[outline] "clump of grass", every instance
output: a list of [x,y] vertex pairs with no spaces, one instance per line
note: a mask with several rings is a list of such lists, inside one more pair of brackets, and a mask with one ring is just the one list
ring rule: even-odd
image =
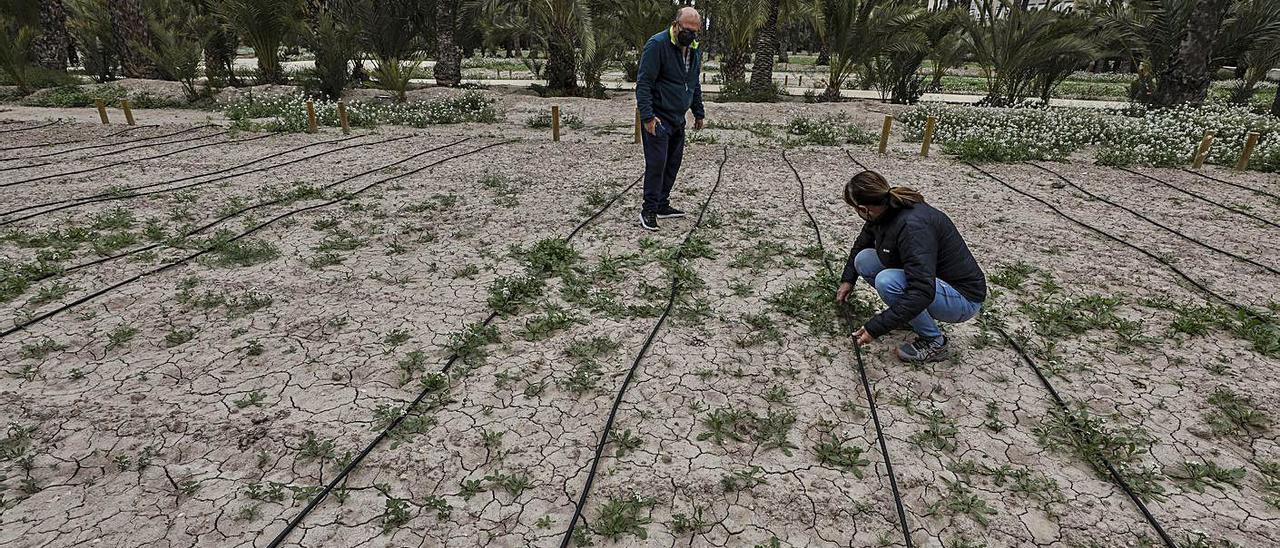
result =
[[527,340],[532,341],[542,340],[557,332],[579,323],[586,323],[583,318],[558,305],[546,305],[541,314],[533,316],[527,320],[519,334]]
[[480,185],[496,194],[495,203],[497,205],[510,208],[519,205],[518,195],[519,195],[518,187],[502,176],[494,175],[489,175],[479,181]]
[[[550,128],[552,125],[552,117],[549,111],[542,111],[526,120],[526,127],[534,129]],[[584,127],[584,123],[580,116],[573,113],[569,113],[562,110],[560,118],[560,124],[562,128],[580,129]]]
[[24,359],[30,359],[41,360],[51,354],[65,349],[66,345],[56,341],[46,336],[34,343],[28,343],[23,345],[19,352],[20,356]]
[[497,342],[501,339],[495,326],[488,326],[478,323],[474,323],[467,326],[461,331],[451,335],[448,344],[448,349],[461,360],[465,363],[477,363],[487,356],[486,346]]
[[930,513],[944,512],[950,515],[965,515],[985,528],[990,522],[989,516],[995,515],[997,511],[989,506],[986,501],[978,496],[967,483],[960,481],[954,481],[943,477],[947,490],[943,498],[930,505],[929,509]]
[[1164,489],[1153,470],[1143,465],[1143,456],[1149,453],[1153,440],[1142,428],[1123,425],[1110,426],[1107,419],[1091,413],[1084,405],[1077,403],[1068,410],[1053,408],[1043,422],[1032,429],[1041,445],[1051,450],[1067,452],[1086,462],[1102,478],[1109,479],[1106,463],[1110,463],[1137,494],[1145,499],[1161,497]]
[[[821,336],[838,336],[849,335],[839,320],[839,309],[834,299],[835,288],[839,285],[835,276],[823,270],[818,270],[814,275],[807,279],[792,282],[777,294],[766,299],[774,310],[808,324],[811,334]],[[848,301],[850,313],[855,321],[864,320],[873,316],[876,310],[873,304],[855,294],[850,296]]]
[[1186,461],[1177,467],[1166,467],[1164,471],[1166,475],[1187,485],[1187,488],[1199,493],[1205,493],[1205,487],[1212,487],[1223,490],[1227,484],[1238,488],[1246,473],[1244,467],[1234,468],[1223,468],[1213,461],[1199,462]]
[[818,443],[814,445],[813,450],[819,462],[825,465],[831,466],[849,473],[860,479],[864,477],[863,469],[870,464],[869,460],[863,458],[864,448],[849,444],[852,439],[846,439],[831,432],[823,433]]
[[506,316],[513,314],[518,311],[520,307],[530,303],[542,295],[544,288],[544,279],[536,276],[522,276],[518,275],[500,277],[492,282],[489,289],[488,305],[501,315]]
[[566,347],[565,352],[576,364],[567,377],[556,382],[563,389],[578,395],[594,390],[601,376],[601,366],[599,360],[616,352],[620,346],[619,342],[604,336],[599,336],[588,339],[575,339]]
[[1002,265],[987,278],[993,283],[1015,291],[1022,289],[1023,285],[1038,269],[1031,265],[1020,261],[1015,263]]
[[563,273],[581,259],[581,255],[564,240],[559,238],[547,238],[537,242],[528,251],[516,249],[513,253],[524,261],[529,274],[533,276],[545,276]]
[[749,439],[765,450],[778,449],[788,456],[792,456],[792,450],[798,448],[788,440],[789,433],[797,418],[794,412],[769,410],[766,415],[760,415],[753,411],[734,408],[730,406],[716,409],[707,415],[702,422],[705,431],[696,436],[699,441],[710,440],[721,446],[727,441],[745,441]]
[[648,512],[657,504],[655,499],[638,495],[623,497],[611,495],[608,500],[602,507],[599,514],[589,527],[590,532],[608,539],[612,542],[617,542],[625,536],[633,536],[640,540],[647,540],[647,525],[653,522]]
[[1271,422],[1270,418],[1247,396],[1240,395],[1226,387],[1220,386],[1215,388],[1208,399],[1208,403],[1214,408],[1205,419],[1214,433],[1220,435],[1235,435],[1252,436],[1263,433],[1269,430]]
[[767,480],[764,476],[764,469],[759,466],[752,466],[749,468],[728,472],[722,476],[720,484],[724,492],[729,493],[745,490],[749,490],[759,485],[768,484]]
[[246,238],[231,240],[228,233],[220,233],[213,241],[210,252],[210,261],[213,265],[221,267],[247,267],[271,261],[280,256],[279,249],[273,244],[262,239]]

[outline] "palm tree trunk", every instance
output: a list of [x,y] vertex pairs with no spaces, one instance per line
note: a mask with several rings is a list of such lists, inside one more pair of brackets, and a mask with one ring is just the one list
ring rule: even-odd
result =
[[159,78],[160,74],[156,66],[143,52],[143,47],[150,47],[150,34],[143,12],[140,0],[108,0],[107,4],[115,36],[116,47],[124,76],[131,78]]
[[454,40],[455,21],[458,4],[457,0],[438,0],[435,23],[437,47],[438,53],[434,73],[437,85],[451,87],[458,86],[461,82],[461,52]]
[[1231,0],[1204,0],[1197,2],[1174,60],[1157,74],[1157,85],[1152,102],[1160,106],[1173,106],[1185,103],[1200,104],[1204,102],[1211,80],[1209,64],[1214,40],[1229,7]]
[[577,87],[575,65],[575,53],[572,42],[567,39],[563,34],[553,33],[548,42],[548,58],[546,69],[548,88],[557,94],[576,95]]
[[820,45],[815,65],[818,66],[827,66],[830,62],[830,45],[824,40]]
[[723,83],[742,82],[745,78],[745,67],[746,65],[745,52],[727,50],[722,58],[721,67],[721,71]]
[[40,34],[33,41],[32,45],[37,63],[42,67],[54,70],[65,70],[69,59],[71,41],[66,24],[66,13],[61,0],[40,0],[39,10],[40,28]]
[[772,78],[775,56],[778,46],[777,31],[780,6],[780,0],[770,0],[768,15],[763,26],[759,30],[752,69],[752,74],[750,88],[753,93],[760,94],[768,93],[775,89]]

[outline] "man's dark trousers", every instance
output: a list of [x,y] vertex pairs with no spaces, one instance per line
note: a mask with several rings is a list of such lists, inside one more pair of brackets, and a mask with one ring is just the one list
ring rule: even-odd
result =
[[663,120],[656,127],[655,134],[651,135],[647,130],[641,130],[645,160],[643,213],[655,213],[669,206],[669,197],[682,162],[685,140],[685,128]]

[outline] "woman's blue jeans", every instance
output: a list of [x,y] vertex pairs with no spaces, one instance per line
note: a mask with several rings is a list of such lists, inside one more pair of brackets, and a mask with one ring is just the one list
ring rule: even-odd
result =
[[[909,322],[914,332],[922,338],[932,339],[943,336],[936,322],[959,323],[972,319],[981,310],[981,303],[973,303],[944,281],[936,279],[935,296],[933,303]],[[903,269],[887,269],[880,261],[874,249],[867,248],[860,251],[855,257],[855,268],[861,277],[874,287],[886,305],[891,306],[903,296],[907,286],[907,279]]]

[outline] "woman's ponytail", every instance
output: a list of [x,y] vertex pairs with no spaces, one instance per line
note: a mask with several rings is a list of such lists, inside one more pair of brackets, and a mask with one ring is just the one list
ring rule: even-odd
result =
[[888,206],[896,209],[905,208],[925,201],[924,196],[916,190],[905,187],[897,186],[891,188],[883,176],[873,171],[867,170],[854,175],[844,188],[843,197],[847,204],[851,206]]

